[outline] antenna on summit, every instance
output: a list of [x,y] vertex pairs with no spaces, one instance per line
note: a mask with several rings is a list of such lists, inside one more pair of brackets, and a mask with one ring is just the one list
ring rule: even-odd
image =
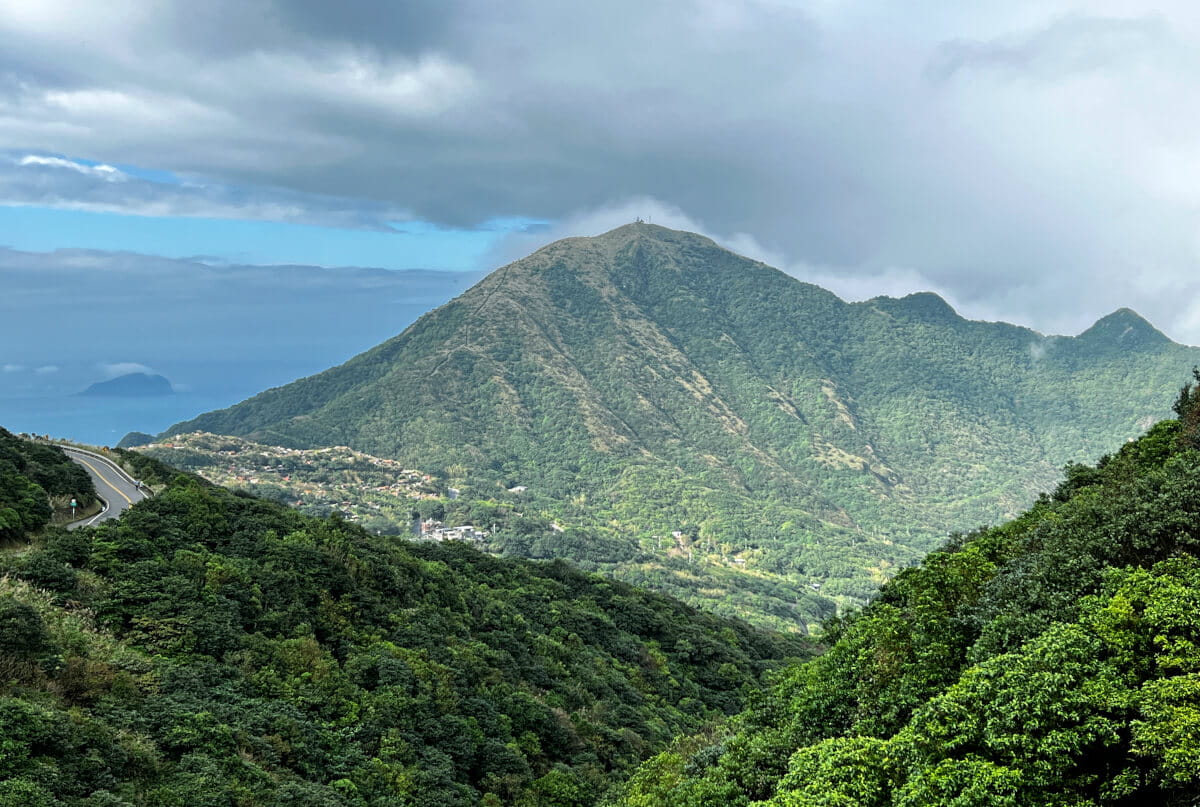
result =
[[635,223],[639,224],[644,223],[643,219],[639,216],[635,218]]

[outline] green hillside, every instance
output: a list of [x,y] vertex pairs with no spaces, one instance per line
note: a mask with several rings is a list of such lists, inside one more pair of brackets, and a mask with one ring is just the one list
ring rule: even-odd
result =
[[337,519],[321,519],[209,485],[132,454],[146,480],[170,484],[114,521],[72,532],[47,528],[27,553],[0,555],[0,806],[9,807],[172,805],[207,807],[318,805],[357,807],[504,805],[582,807],[676,737],[743,707],[743,691],[758,684],[763,670],[809,651],[796,638],[771,635],[557,563],[500,560],[460,544],[420,545],[375,536]]
[[57,510],[64,511],[69,519],[69,501],[74,498],[86,509],[95,499],[94,485],[87,473],[57,448],[22,439],[0,428],[0,545],[21,541],[29,534],[45,526]]
[[[606,534],[658,559],[685,559],[700,579],[718,573],[820,587],[822,596],[860,602],[897,569],[913,563],[948,532],[1012,517],[1055,482],[1064,463],[1090,460],[1168,414],[1172,384],[1200,360],[1200,350],[1174,344],[1130,310],[1115,312],[1078,337],[1048,337],[1017,326],[964,320],[934,294],[851,303],[695,235],[637,223],[594,238],[567,238],[495,272],[459,298],[421,318],[404,333],[343,365],[172,428],[170,434],[199,430],[299,448],[342,444],[435,473],[470,499],[504,499],[509,488],[524,487],[523,506]],[[616,564],[612,573],[629,578],[647,568]]]
[[1200,800],[1200,420],[1200,391],[1190,388],[1180,400],[1181,421],[1166,421],[1094,467],[1075,466],[1053,496],[1043,496],[1029,511],[1003,526],[958,537],[915,568],[899,574],[864,611],[833,626],[829,653],[778,675],[744,713],[724,726],[686,738],[642,768],[613,803],[632,807],[700,805],[783,807],[1015,806],[1194,805]]

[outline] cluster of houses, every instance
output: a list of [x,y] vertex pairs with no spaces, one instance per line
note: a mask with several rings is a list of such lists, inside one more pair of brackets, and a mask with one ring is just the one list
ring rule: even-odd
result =
[[413,529],[414,536],[422,540],[435,541],[459,541],[479,543],[489,536],[489,532],[477,529],[474,525],[465,525],[453,527],[447,527],[440,521],[432,519],[414,520]]
[[189,467],[218,484],[273,484],[281,486],[305,500],[337,506],[347,493],[372,493],[404,499],[439,499],[433,476],[417,469],[403,468],[398,461],[373,456],[342,446],[317,449],[294,449],[253,443],[239,438],[210,435],[198,432],[178,436],[170,442],[152,444],[144,447],[153,455],[155,449],[187,450],[223,460],[212,464],[190,466],[187,458],[172,461],[182,467]]

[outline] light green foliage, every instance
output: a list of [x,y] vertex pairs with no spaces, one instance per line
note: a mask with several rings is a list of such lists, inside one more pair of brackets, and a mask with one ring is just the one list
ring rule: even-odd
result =
[[[610,575],[780,626],[819,623],[834,604],[861,604],[894,572],[913,564],[948,533],[1014,516],[1057,480],[1062,465],[1093,459],[1170,413],[1172,385],[1200,358],[1200,351],[1172,343],[1130,310],[1117,311],[1077,338],[1046,337],[1022,327],[964,320],[934,294],[851,303],[693,235],[637,223],[595,238],[563,240],[494,273],[461,297],[421,318],[404,333],[343,365],[172,428],[171,433],[200,430],[295,447],[345,445],[439,474],[469,499],[504,501],[626,546],[626,557],[589,558],[585,545],[551,534],[505,543],[505,552],[549,554],[589,563]],[[505,492],[516,485],[529,488],[518,499]]]
[[567,558],[584,570],[606,573],[646,588],[660,591],[725,616],[753,616],[755,622],[783,630],[796,630],[798,620],[826,619],[834,614],[833,602],[778,575],[758,570],[754,576],[741,574],[728,565],[693,562],[683,558],[666,558],[605,528],[572,526],[556,529],[550,516],[530,512],[523,495],[499,495],[492,499],[445,498],[446,483],[395,463],[341,447],[305,450],[265,446],[235,437],[192,432],[131,452],[119,452],[126,463],[140,462],[142,478],[168,480],[173,473],[154,472],[151,460],[166,461],[218,483],[292,506],[314,516],[340,512],[369,530],[386,535],[409,535],[413,513],[454,526],[470,523],[488,531],[488,539],[480,548],[504,556],[538,559]]
[[53,807],[54,799],[44,788],[35,783],[25,780],[0,781],[0,807]]
[[830,739],[797,750],[790,760],[787,773],[780,785],[781,793],[768,803],[769,807],[863,807],[888,803],[887,795],[896,763],[890,757],[888,743],[868,736]]

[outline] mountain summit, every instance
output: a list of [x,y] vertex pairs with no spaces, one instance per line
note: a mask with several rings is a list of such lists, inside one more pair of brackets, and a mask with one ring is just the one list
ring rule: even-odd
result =
[[1098,321],[1078,337],[1080,344],[1101,348],[1107,347],[1120,350],[1153,349],[1170,343],[1170,339],[1133,310],[1123,307],[1104,317]]
[[446,475],[459,488],[488,498],[516,485],[577,521],[589,519],[642,544],[693,557],[699,548],[720,561],[824,582],[824,593],[864,596],[891,568],[913,560],[949,531],[1014,514],[1054,481],[1064,463],[1090,459],[1168,414],[1173,392],[1200,352],[1172,343],[1131,312],[1116,312],[1079,337],[1048,337],[1014,325],[966,321],[934,294],[851,303],[761,263],[737,255],[698,235],[637,222],[593,238],[567,238],[497,270],[458,298],[424,316],[398,336],[333,369],[173,427],[169,433],[202,430],[295,447],[343,444]]

